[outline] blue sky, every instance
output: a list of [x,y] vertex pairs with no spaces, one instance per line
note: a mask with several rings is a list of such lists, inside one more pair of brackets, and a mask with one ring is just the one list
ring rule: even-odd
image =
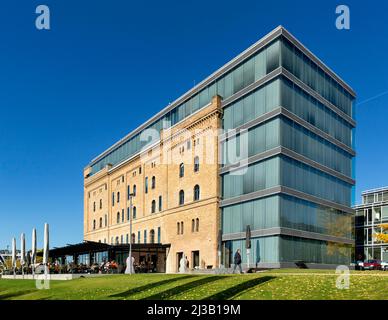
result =
[[[2,3],[0,21],[0,249],[10,245],[11,237],[26,231],[29,242],[32,227],[38,227],[38,236],[42,236],[44,222],[50,222],[52,246],[81,242],[83,234],[83,189],[82,170],[91,159],[164,107],[278,25],[283,25],[314,53],[354,88],[358,95],[356,142],[357,158],[356,162],[357,198],[364,189],[388,185],[387,155],[388,91],[388,28],[386,24],[387,2],[374,2],[348,1],[351,21],[350,30],[336,30],[335,25],[337,1],[221,1],[138,1],[116,0],[104,1],[14,0]],[[35,27],[35,8],[40,4],[47,4],[51,11],[51,31],[38,31]]]

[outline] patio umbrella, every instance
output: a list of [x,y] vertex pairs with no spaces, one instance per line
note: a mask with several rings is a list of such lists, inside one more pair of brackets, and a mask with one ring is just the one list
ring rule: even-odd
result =
[[25,235],[23,232],[21,235],[21,248],[20,259],[20,263],[22,267],[22,273],[24,276],[24,268],[23,268],[26,262],[25,259],[26,254],[25,249]]
[[31,258],[32,272],[34,275],[36,260],[36,253],[37,241],[36,234],[36,230],[35,227],[32,231],[32,243]]
[[15,275],[16,263],[17,256],[16,255],[16,240],[14,237],[12,240],[12,266],[14,275]]
[[49,254],[49,225],[46,223],[45,222],[44,229],[44,240],[43,257],[43,264],[46,265],[48,264]]

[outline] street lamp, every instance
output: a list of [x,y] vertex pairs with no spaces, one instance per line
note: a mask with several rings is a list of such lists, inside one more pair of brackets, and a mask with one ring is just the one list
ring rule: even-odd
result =
[[133,269],[132,252],[132,214],[133,216],[132,210],[133,212],[132,198],[134,195],[134,193],[131,193],[127,196],[129,196],[130,204],[130,213],[129,217],[130,227],[130,239],[129,254],[129,261],[130,263],[129,274],[131,274],[133,273]]

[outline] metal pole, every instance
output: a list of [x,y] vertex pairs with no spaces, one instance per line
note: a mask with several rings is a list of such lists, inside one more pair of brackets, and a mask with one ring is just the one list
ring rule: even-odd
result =
[[130,270],[130,274],[134,273],[133,272],[132,254],[132,195],[134,194],[130,194],[130,218],[129,216],[130,224],[130,245],[129,254]]

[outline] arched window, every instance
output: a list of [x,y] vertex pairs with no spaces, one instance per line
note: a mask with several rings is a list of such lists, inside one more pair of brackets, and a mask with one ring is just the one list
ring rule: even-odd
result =
[[196,231],[195,230],[195,221],[196,220],[192,219],[192,232]]
[[182,220],[180,229],[182,236],[184,232],[184,224]]
[[93,202],[93,212],[97,211],[96,210],[96,204],[97,203]]
[[162,211],[162,196],[159,196],[159,203],[158,201],[159,209],[158,207],[159,211]]
[[182,177],[180,178],[184,177],[184,165],[182,162],[179,167],[179,177]]
[[194,159],[194,172],[198,172],[199,170],[199,164],[200,166],[199,162],[199,158],[197,155]]
[[117,223],[120,223],[120,212],[117,212]]
[[103,225],[102,216],[99,220],[99,228],[102,228]]
[[93,220],[93,230],[97,229],[96,228],[96,220]]
[[152,228],[152,230],[150,230],[150,242],[152,245],[155,241],[155,232]]
[[117,192],[117,203],[121,202],[120,201],[120,192]]
[[156,180],[154,175],[151,180],[151,188],[154,189],[155,189],[156,184]]
[[145,177],[145,193],[148,193],[148,177]]
[[182,190],[180,190],[179,195],[179,205],[183,205],[184,203],[184,191]]
[[133,207],[132,211],[133,209],[133,214],[132,212],[133,216],[133,219],[136,219],[136,207]]
[[200,196],[200,189],[199,185],[195,185],[194,190],[194,201],[195,201],[199,200]]
[[133,196],[136,196],[136,185],[134,185],[133,188]]
[[155,213],[156,209],[156,201],[154,200],[152,200],[151,209],[151,213]]
[[133,245],[136,241],[136,238],[135,233],[132,233],[132,240],[131,238]]
[[180,232],[180,222],[177,222],[177,233],[179,236]]
[[102,199],[100,199],[100,209],[102,209]]
[[115,244],[118,245],[119,243],[119,238],[117,235],[115,239]]
[[119,243],[123,244],[124,242],[124,238],[122,234],[121,236],[120,239],[121,237],[121,242]]
[[199,218],[196,218],[196,232],[199,232]]

